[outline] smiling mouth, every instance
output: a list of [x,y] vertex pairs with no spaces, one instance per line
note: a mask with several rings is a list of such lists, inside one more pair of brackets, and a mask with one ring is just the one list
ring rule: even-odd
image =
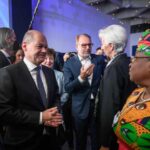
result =
[[39,57],[46,57],[46,54],[40,54]]

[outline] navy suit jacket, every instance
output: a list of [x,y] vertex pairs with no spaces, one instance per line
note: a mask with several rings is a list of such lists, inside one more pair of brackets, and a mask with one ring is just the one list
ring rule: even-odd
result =
[[78,79],[78,77],[80,73],[81,66],[82,66],[78,56],[75,56],[66,61],[64,65],[64,78],[65,90],[72,95],[72,112],[73,116],[82,119],[84,119],[88,117],[90,105],[91,93],[94,95],[94,99],[95,98],[102,74],[103,74],[105,64],[104,59],[100,56],[99,56],[92,54],[91,57],[91,62],[95,65],[93,73],[93,77],[91,85],[89,84],[88,79],[83,82],[82,84]]
[[[44,125],[40,125],[39,123],[39,119],[40,113],[46,109],[42,102],[40,94],[30,73],[27,67],[24,63],[25,62],[20,62],[20,63],[13,65],[0,69],[0,120],[6,127],[5,139],[4,142],[11,145],[23,145],[22,149],[25,144],[28,150],[30,150],[32,146],[38,147],[38,144],[40,144],[40,140],[43,133]],[[43,72],[45,76],[47,83],[46,81],[48,88],[48,108],[49,108],[55,105],[55,101],[57,97],[57,89],[58,89],[54,73],[54,71],[48,68],[43,66]],[[55,129],[50,127],[46,127],[47,131],[51,134],[55,133]]]

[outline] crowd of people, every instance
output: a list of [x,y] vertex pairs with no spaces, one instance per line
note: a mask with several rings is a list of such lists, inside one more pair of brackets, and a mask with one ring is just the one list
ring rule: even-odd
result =
[[101,42],[101,47],[98,47],[95,54],[92,53],[92,47],[93,45],[91,36],[86,33],[77,35],[75,39],[76,51],[73,51],[65,53],[57,52],[47,44],[47,40],[42,32],[35,30],[30,30],[26,32],[20,45],[15,51],[15,47],[17,39],[14,30],[9,28],[4,27],[0,28],[0,150],[61,150],[65,142],[69,145],[67,150],[87,150],[87,141],[90,137],[91,145],[91,150],[150,150],[150,110],[149,112],[150,103],[150,29],[147,29],[142,35],[139,40],[135,56],[131,59],[125,52],[128,38],[127,33],[124,27],[119,25],[111,25],[99,30],[98,36]]

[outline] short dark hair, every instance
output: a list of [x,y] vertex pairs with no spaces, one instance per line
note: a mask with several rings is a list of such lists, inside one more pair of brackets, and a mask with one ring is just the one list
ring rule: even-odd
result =
[[88,37],[91,41],[91,36],[85,33],[81,34],[80,34],[76,36],[76,43],[78,43],[80,37],[83,36]]
[[97,52],[100,48],[101,50],[101,47],[97,47],[96,50]]
[[56,53],[54,49],[52,48],[48,48],[47,53],[47,55],[53,55],[53,56],[55,60],[56,54]]

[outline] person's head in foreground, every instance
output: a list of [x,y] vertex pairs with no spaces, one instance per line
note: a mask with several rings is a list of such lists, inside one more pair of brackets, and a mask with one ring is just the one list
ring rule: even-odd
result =
[[135,56],[132,59],[130,66],[130,79],[136,83],[137,84],[141,86],[146,86],[144,87],[150,86],[150,29],[148,30],[147,30],[143,33],[141,38],[140,39],[138,43],[138,45]]
[[101,43],[101,48],[105,55],[110,59],[111,59],[115,56],[120,53],[123,53],[125,49],[127,41],[127,36],[126,29],[122,26],[114,24],[115,25],[106,26],[108,27],[99,30],[99,36]]
[[138,47],[136,51],[135,57],[133,57],[130,66],[130,79],[140,86],[139,88],[134,91],[133,92],[129,97],[126,102],[122,110],[119,114],[115,116],[114,121],[113,127],[116,134],[119,140],[119,150],[124,150],[122,149],[128,150],[135,149],[142,150],[146,150],[150,149],[150,29],[147,29],[142,35],[138,43]]

